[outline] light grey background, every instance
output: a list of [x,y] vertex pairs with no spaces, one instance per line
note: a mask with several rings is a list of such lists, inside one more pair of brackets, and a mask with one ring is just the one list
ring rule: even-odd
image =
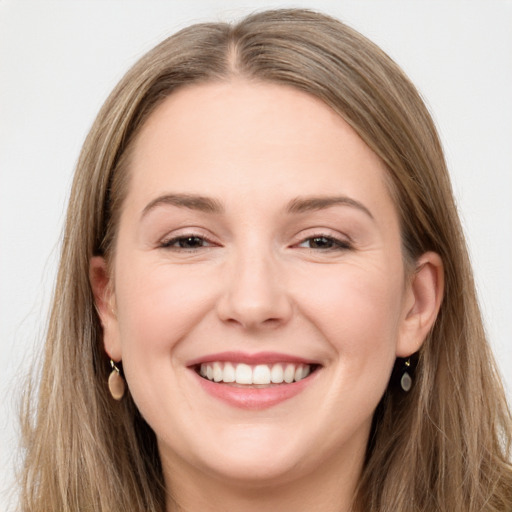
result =
[[512,398],[512,2],[504,0],[458,1],[380,0],[287,2],[187,1],[80,1],[0,0],[0,510],[7,509],[17,447],[17,404],[22,388],[22,377],[33,354],[40,350],[46,324],[46,314],[52,290],[65,205],[74,166],[83,140],[103,100],[128,67],[146,51],[175,30],[197,21],[237,18],[249,12],[267,7],[304,6],[326,11],[342,19],[382,46],[408,73],[426,99],[441,133],[474,265],[479,295],[492,345]]

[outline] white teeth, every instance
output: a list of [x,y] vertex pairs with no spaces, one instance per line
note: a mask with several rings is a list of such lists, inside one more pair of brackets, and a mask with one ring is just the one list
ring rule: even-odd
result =
[[270,368],[266,365],[257,365],[253,370],[252,379],[252,383],[261,385],[266,384],[270,384],[271,380],[271,373]]
[[260,364],[252,366],[247,364],[215,361],[215,362],[201,364],[199,370],[199,374],[211,381],[218,382],[243,384],[244,385],[260,385],[290,383],[299,381],[307,377],[311,372],[311,365],[288,363],[264,364]]
[[272,366],[271,373],[271,382],[274,383],[278,383],[276,384],[282,383],[284,379],[283,366],[280,364],[275,364]]
[[237,364],[235,374],[235,379],[236,383],[243,384],[252,384],[252,369],[249,365],[245,364]]
[[235,381],[235,370],[234,366],[230,363],[228,362],[224,364],[223,375],[223,382],[228,383],[236,382]]
[[213,379],[215,382],[219,382],[223,380],[223,370],[220,364],[221,363],[215,362],[213,365]]
[[284,372],[284,380],[286,383],[290,383],[294,381],[296,367],[292,364],[288,364],[285,369]]

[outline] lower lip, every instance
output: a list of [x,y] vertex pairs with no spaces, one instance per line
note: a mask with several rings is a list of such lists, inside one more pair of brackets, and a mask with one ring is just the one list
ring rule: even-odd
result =
[[316,377],[318,370],[314,372],[307,377],[299,381],[288,384],[281,384],[263,388],[245,387],[238,387],[214,382],[202,377],[192,370],[204,390],[212,396],[234,407],[252,410],[259,410],[272,407],[294,397],[306,388]]

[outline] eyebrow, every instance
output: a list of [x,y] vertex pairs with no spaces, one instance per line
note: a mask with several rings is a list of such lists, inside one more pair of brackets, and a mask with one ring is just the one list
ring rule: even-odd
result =
[[146,205],[142,213],[142,218],[152,210],[159,206],[168,205],[195,210],[207,213],[216,214],[222,213],[224,209],[221,203],[213,198],[192,194],[166,194],[156,198]]
[[353,207],[363,212],[374,220],[374,217],[368,208],[358,201],[346,196],[319,196],[317,197],[307,197],[301,198],[301,197],[294,199],[288,204],[287,211],[290,213],[304,213],[310,211],[315,211],[329,208],[331,207],[340,205]]
[[[158,197],[147,204],[142,213],[142,217],[146,216],[149,212],[159,206],[168,205],[199,211],[212,214],[220,214],[224,212],[224,208],[220,201],[213,198],[192,194],[173,193],[175,194],[166,194]],[[346,196],[314,196],[312,197],[299,197],[292,200],[287,205],[286,210],[288,213],[295,214],[305,213],[309,211],[316,211],[340,205],[353,207],[363,212],[373,220],[374,217],[368,208],[358,201]]]

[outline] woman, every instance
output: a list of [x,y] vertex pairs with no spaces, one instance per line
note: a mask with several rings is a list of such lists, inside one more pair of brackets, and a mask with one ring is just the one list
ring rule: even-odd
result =
[[130,69],[104,105],[86,141],[75,175],[34,425],[26,424],[27,454],[24,477],[23,510],[156,510],[503,511],[512,509],[511,419],[484,335],[467,254],[438,137],[430,117],[416,90],[393,62],[369,41],[334,19],[305,10],[281,10],[252,15],[236,25],[206,24],[189,27],[160,44]]

